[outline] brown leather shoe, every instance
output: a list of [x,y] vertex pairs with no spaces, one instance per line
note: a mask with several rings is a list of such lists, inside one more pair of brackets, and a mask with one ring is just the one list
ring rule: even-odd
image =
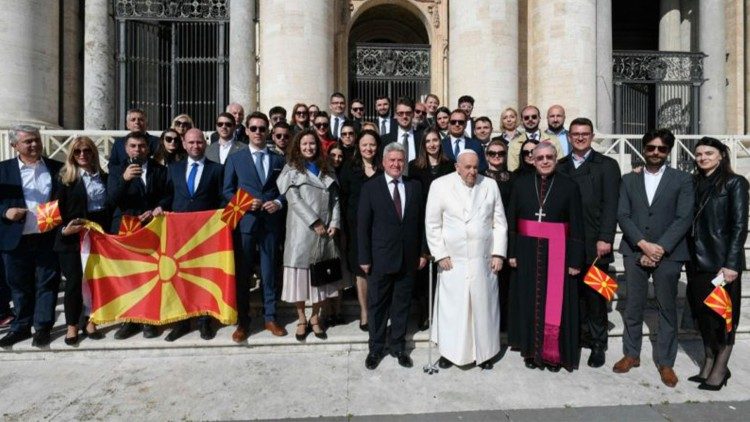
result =
[[662,381],[666,386],[671,387],[675,387],[678,382],[678,379],[672,367],[664,366],[657,366]]
[[287,330],[283,327],[279,325],[274,321],[268,321],[266,322],[265,323],[265,329],[269,331],[275,336],[280,336],[278,337],[286,336],[287,334]]
[[248,337],[248,335],[247,331],[244,327],[238,326],[232,335],[232,340],[236,343],[242,343],[246,341]]
[[616,373],[625,373],[629,372],[632,368],[640,366],[640,359],[629,356],[626,355],[616,363],[613,367],[613,371]]

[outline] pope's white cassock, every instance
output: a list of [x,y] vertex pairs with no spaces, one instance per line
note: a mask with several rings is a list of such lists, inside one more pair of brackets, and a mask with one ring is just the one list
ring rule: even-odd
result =
[[456,365],[479,364],[493,358],[500,350],[500,319],[498,278],[490,266],[493,255],[505,257],[507,246],[507,223],[499,190],[495,180],[478,175],[474,186],[470,188],[462,180],[457,172],[435,179],[430,188],[426,210],[426,235],[431,254],[437,261],[450,256],[453,268],[448,271],[439,270],[432,340],[438,344],[441,355]]

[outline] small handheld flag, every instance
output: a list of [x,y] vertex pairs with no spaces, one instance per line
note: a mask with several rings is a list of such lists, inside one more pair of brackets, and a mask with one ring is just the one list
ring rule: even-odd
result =
[[40,232],[43,233],[49,231],[58,226],[62,223],[62,218],[60,213],[58,200],[54,200],[49,202],[37,205],[37,224]]
[[704,301],[704,303],[725,320],[726,324],[726,332],[728,333],[732,331],[732,304],[731,300],[725,288],[721,285],[714,288],[714,289]]
[[613,299],[619,285],[607,274],[595,266],[596,259],[585,275],[583,281],[590,287],[606,298],[608,302]]
[[252,203],[253,197],[243,189],[238,189],[238,190],[224,209],[221,215],[221,219],[232,231],[238,224],[241,219],[247,211]]

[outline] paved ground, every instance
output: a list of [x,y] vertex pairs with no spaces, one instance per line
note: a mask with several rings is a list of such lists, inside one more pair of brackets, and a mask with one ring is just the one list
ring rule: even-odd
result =
[[676,367],[680,382],[674,390],[661,385],[652,361],[650,344],[645,344],[642,366],[623,376],[611,373],[611,364],[620,356],[620,338],[612,338],[606,367],[594,370],[584,365],[579,371],[554,373],[523,368],[522,359],[514,352],[505,353],[492,371],[452,368],[433,375],[424,374],[421,367],[426,362],[427,350],[422,344],[412,354],[416,364],[411,370],[399,367],[393,358],[386,358],[375,372],[364,369],[363,363],[366,353],[361,343],[299,346],[209,347],[21,352],[0,353],[0,414],[4,420],[189,420],[315,418],[378,420],[605,420],[737,420],[750,409],[750,366],[750,339],[738,340],[731,364],[733,374],[728,387],[719,392],[703,392],[684,379],[697,372],[695,360],[701,355],[699,342],[682,340]]

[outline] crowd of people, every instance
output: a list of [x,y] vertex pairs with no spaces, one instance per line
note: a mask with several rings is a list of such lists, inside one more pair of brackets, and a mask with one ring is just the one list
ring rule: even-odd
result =
[[[39,348],[49,344],[61,274],[64,278],[65,344],[76,345],[82,336],[96,341],[104,336],[85,316],[79,236],[87,219],[117,234],[123,216],[135,216],[143,223],[166,212],[189,212],[221,208],[242,188],[254,199],[234,232],[238,322],[231,339],[242,344],[249,336],[250,281],[254,272],[261,281],[264,328],[277,337],[289,334],[277,320],[277,301],[293,303],[298,314],[295,339],[327,338],[326,328],[344,322],[340,312],[342,291],[353,286],[360,306],[359,327],[370,334],[366,368],[375,369],[388,351],[403,367],[413,366],[405,340],[412,302],[417,308],[419,330],[430,327],[429,308],[434,308],[432,339],[439,345],[439,367],[473,365],[490,370],[500,351],[500,333],[506,331],[511,349],[520,353],[529,369],[576,370],[584,347],[590,349],[588,366],[603,367],[608,343],[608,301],[581,280],[591,265],[606,273],[613,260],[616,225],[621,226],[627,300],[624,311],[623,357],[612,366],[615,373],[624,373],[640,365],[643,320],[649,279],[653,281],[659,310],[655,360],[662,383],[673,388],[679,380],[673,370],[677,349],[677,285],[684,265],[688,275],[687,298],[705,346],[705,359],[697,375],[689,378],[704,389],[720,389],[731,376],[728,365],[740,313],[736,312],[729,332],[723,319],[702,303],[718,275],[738,310],[748,217],[748,181],[732,171],[727,145],[705,136],[694,147],[696,169],[691,175],[666,164],[676,137],[663,128],[643,134],[644,165],[623,176],[616,161],[592,149],[594,126],[586,117],[575,118],[565,129],[565,109],[558,104],[548,108],[546,130],[541,130],[542,111],[532,105],[505,109],[499,117],[502,127],[495,131],[488,116],[472,117],[474,98],[462,95],[453,111],[431,93],[422,103],[380,96],[375,100],[376,119],[364,120],[366,103],[356,98],[347,103],[343,94],[333,93],[327,112],[315,105],[294,104],[289,120],[283,106],[245,116],[242,106],[233,103],[217,116],[209,138],[186,113],[176,116],[158,138],[148,134],[147,117],[143,110],[130,109],[126,116],[127,135],[114,142],[105,173],[96,144],[84,135],[73,140],[64,164],[43,156],[40,130],[29,125],[11,128],[10,141],[18,156],[0,163],[0,277],[0,325],[10,328],[0,342],[3,348],[29,338]],[[36,205],[58,199],[63,223],[57,230],[40,233],[35,219]],[[113,337],[123,340],[142,331],[146,338],[160,337],[160,326],[125,322]],[[194,321],[202,339],[214,338],[218,322],[205,316]],[[192,329],[188,319],[172,325],[164,340],[175,341]],[[436,285],[436,300],[429,302],[430,282]],[[437,272],[437,280],[429,280],[429,265]]]

